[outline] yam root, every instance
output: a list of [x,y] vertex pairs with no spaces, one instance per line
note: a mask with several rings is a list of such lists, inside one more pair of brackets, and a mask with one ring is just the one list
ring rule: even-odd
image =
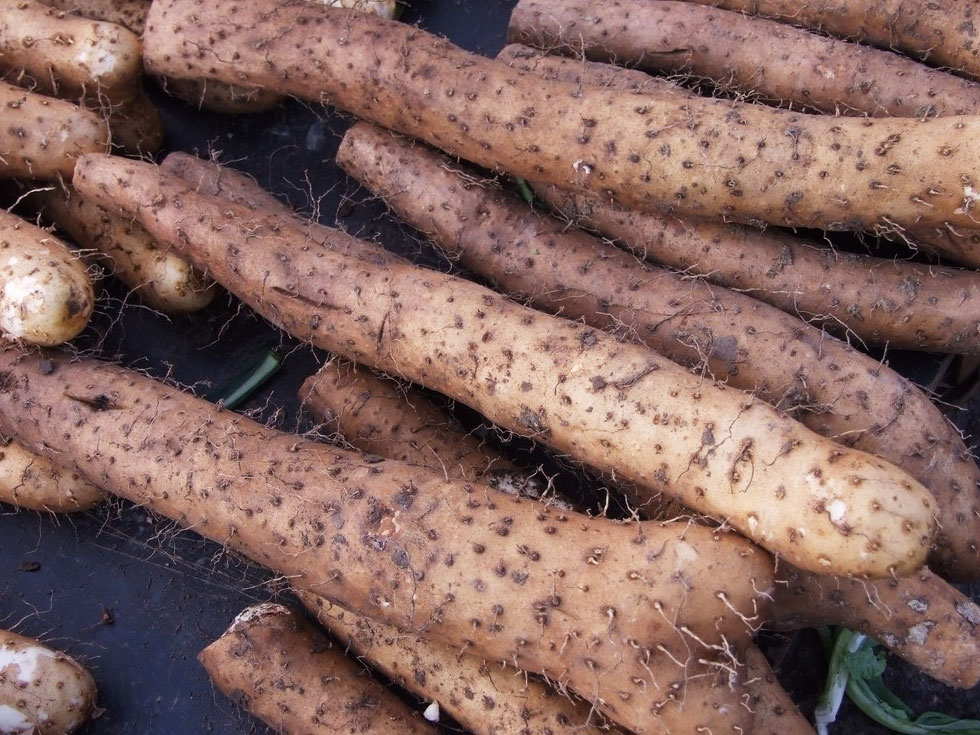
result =
[[76,160],[83,153],[108,152],[110,137],[108,126],[99,115],[70,103],[24,90],[0,81],[0,106],[4,123],[0,130],[0,177],[48,180],[62,178],[70,181]]
[[332,104],[391,129],[418,137],[484,167],[506,170],[529,180],[582,187],[629,206],[667,213],[829,229],[864,230],[941,226],[975,227],[976,171],[980,166],[980,151],[973,143],[980,131],[980,120],[973,116],[862,119],[812,115],[716,99],[682,100],[653,92],[638,94],[599,89],[584,95],[578,85],[547,81],[510,69],[502,63],[462,51],[450,43],[407,25],[309,4],[306,0],[266,0],[245,5],[227,0],[205,4],[197,0],[157,0],[151,7],[144,39],[146,65],[152,72],[176,77],[209,79],[278,91]]
[[938,115],[968,115],[980,112],[980,84],[934,69],[896,53],[821,35],[766,19],[675,0],[615,0],[598,5],[570,0],[520,0],[511,17],[507,36],[511,41],[661,73],[686,75],[709,80],[716,89],[762,101],[830,114],[908,117],[917,118]]
[[523,473],[516,465],[475,436],[467,433],[451,415],[418,390],[371,374],[366,368],[337,359],[329,362],[302,384],[299,393],[301,403],[358,450],[379,456],[429,467],[448,476],[487,483],[495,487],[514,483]]
[[[49,353],[35,354],[9,348],[0,351],[0,431],[9,432],[30,450],[73,458],[88,480],[232,548],[290,578],[295,585],[368,617],[546,676],[575,691],[637,734],[751,728],[751,715],[738,704],[741,691],[719,659],[735,654],[761,620],[772,585],[772,558],[736,535],[682,524],[624,523],[578,515],[463,481],[448,481],[432,470],[344,451],[273,430],[125,368]],[[493,627],[498,635],[476,635]]]
[[45,346],[60,344],[75,338],[87,325],[95,307],[94,290],[87,271],[79,256],[48,232],[0,208],[0,333],[5,338]]
[[84,97],[94,101],[103,98],[113,102],[127,101],[142,84],[142,46],[138,36],[122,26],[71,15],[30,0],[2,0],[0,9],[0,68],[19,70],[32,79],[31,86],[46,94],[69,99]]
[[873,581],[850,578],[831,578],[785,568],[779,571],[777,587],[773,603],[775,628],[788,630],[826,625],[839,625],[861,632],[878,640],[890,650],[933,678],[955,687],[972,688],[980,681],[980,608],[962,593],[926,569],[903,579]]
[[645,265],[627,253],[532,210],[516,198],[490,185],[481,185],[479,177],[440,153],[366,123],[359,123],[348,130],[337,153],[337,163],[369,190],[384,199],[402,219],[430,236],[435,244],[469,269],[492,281],[505,293],[528,300],[541,309],[587,323],[648,346],[667,357],[732,386],[746,390],[793,414],[817,433],[884,458],[908,471],[935,494],[941,529],[930,561],[956,579],[976,579],[980,571],[977,538],[980,533],[980,471],[959,434],[921,390],[876,360],[785,313],[739,293]]
[[311,239],[323,246],[337,252],[371,260],[379,265],[390,262],[405,262],[401,257],[379,246],[345,234],[338,230],[326,227],[301,217],[292,209],[261,188],[255,181],[246,175],[227,167],[181,152],[173,152],[166,157],[160,167],[161,171],[178,176],[199,193],[224,198],[253,210],[275,217],[290,226],[299,228]]
[[278,604],[264,604],[251,607],[242,612],[225,633],[201,652],[198,658],[217,688],[236,703],[280,733],[288,735],[333,735],[337,733],[357,733],[361,735],[386,735],[397,732],[407,735],[435,735],[436,730],[394,694],[373,678],[365,668],[346,656],[344,652],[296,613]]
[[175,253],[159,244],[138,224],[117,215],[87,200],[76,192],[57,188],[41,194],[38,198],[45,216],[51,220],[79,246],[99,253],[99,260],[109,272],[130,287],[146,305],[167,314],[189,313],[203,309],[212,301],[217,290],[213,282]]
[[821,438],[756,398],[704,380],[644,347],[623,343],[592,328],[528,309],[471,282],[397,262],[375,263],[312,246],[303,232],[229,201],[206,197],[148,163],[90,155],[74,179],[75,188],[100,203],[136,218],[159,240],[172,246],[256,310],[299,339],[461,400],[500,426],[531,436],[582,462],[642,485],[646,502],[665,493],[698,512],[723,518],[754,540],[798,566],[825,573],[883,575],[912,573],[923,564],[933,531],[934,504],[927,490],[904,472],[883,461]]
[[82,479],[76,470],[64,468],[47,458],[28,451],[15,441],[0,435],[0,501],[20,507],[38,511],[59,513],[66,512],[79,512],[89,510],[105,499],[105,492]]
[[501,662],[489,661],[448,647],[356,615],[317,596],[299,591],[300,600],[315,615],[322,625],[354,655],[399,685],[426,700],[437,702],[442,710],[474,735],[542,735],[573,730],[584,735],[598,735],[609,732],[591,706],[579,699],[560,694],[543,682]]
[[872,4],[850,0],[810,0],[804,4],[788,0],[687,0],[705,5],[715,6],[776,19],[786,23],[808,27],[835,36],[857,40],[882,48],[898,50],[934,65],[947,68],[975,79],[980,79],[980,63],[978,59],[978,44],[974,29],[976,7],[971,0],[944,0],[916,7],[912,13],[905,0],[887,0]]
[[87,669],[68,655],[54,650],[36,640],[0,629],[0,732],[16,735],[69,735],[79,729],[91,716],[94,710],[97,694],[95,681]]
[[[970,308],[962,320],[948,313],[933,321],[953,332],[949,339],[930,338],[931,329],[909,328],[904,319],[909,312],[893,299],[876,297],[879,289],[886,294],[902,287],[905,278],[932,282],[934,270],[893,261],[830,252],[815,243],[807,243],[771,230],[766,235],[756,228],[748,229],[690,219],[686,228],[677,227],[674,236],[681,245],[688,243],[703,250],[702,259],[708,263],[711,254],[733,240],[740,242],[732,258],[746,260],[747,247],[761,252],[761,261],[775,264],[765,271],[768,279],[791,278],[798,267],[812,272],[812,278],[803,278],[787,287],[777,282],[746,288],[759,292],[762,299],[831,328],[845,327],[869,344],[887,344],[900,348],[958,352],[976,350],[970,343]],[[596,62],[557,56],[519,44],[509,44],[496,57],[513,68],[556,80],[639,93],[651,89],[681,97],[693,94],[667,79],[654,77],[637,70]],[[893,226],[879,234],[971,266],[980,266],[980,234],[976,230],[943,228],[914,228],[910,231]],[[873,293],[872,298],[861,298],[856,309],[841,308],[848,299],[830,299],[825,287],[813,290],[814,277],[832,283],[837,273],[854,272],[864,264],[875,271],[879,279],[865,284]],[[598,209],[618,209],[602,199],[579,194],[575,200],[595,202]],[[730,277],[731,266],[725,262],[719,277]],[[940,267],[938,274],[963,273]],[[653,221],[669,222],[673,218],[652,216]],[[673,249],[668,249],[665,262],[676,256]],[[699,232],[708,243],[694,242]],[[710,265],[702,269],[709,274],[714,272]],[[649,251],[656,254],[656,243]],[[959,329],[965,323],[967,332]],[[965,338],[967,344],[956,344]]]

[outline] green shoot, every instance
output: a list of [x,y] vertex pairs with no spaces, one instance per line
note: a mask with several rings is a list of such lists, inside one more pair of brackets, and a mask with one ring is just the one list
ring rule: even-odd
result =
[[226,409],[234,409],[245,400],[280,368],[281,360],[278,354],[274,350],[269,350],[252,363],[249,367],[226,383],[216,388],[205,396],[209,400],[216,403],[220,402]]
[[815,712],[815,724],[819,735],[827,735],[829,725],[834,721],[845,691],[850,700],[868,717],[891,730],[908,735],[980,735],[980,720],[958,719],[938,712],[926,712],[914,718],[914,711],[886,687],[882,679],[886,666],[885,655],[873,640],[864,635],[841,627],[833,639],[826,685]]

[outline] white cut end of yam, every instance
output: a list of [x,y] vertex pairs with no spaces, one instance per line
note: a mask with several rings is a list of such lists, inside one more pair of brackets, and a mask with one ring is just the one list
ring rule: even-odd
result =
[[424,718],[429,722],[438,723],[440,720],[440,707],[438,702],[433,702],[427,706],[423,713]]
[[0,677],[24,687],[30,686],[36,677],[43,658],[54,659],[58,655],[53,651],[41,646],[0,646]]
[[393,0],[318,0],[329,7],[337,7],[354,9],[368,13],[372,13],[382,18],[393,19],[397,3]]
[[245,609],[235,618],[227,630],[225,634],[226,635],[236,632],[253,624],[258,620],[264,617],[271,616],[287,616],[291,615],[289,609],[276,603],[262,603]]
[[0,704],[0,735],[33,735],[35,731],[35,725],[27,717],[23,712],[8,705]]

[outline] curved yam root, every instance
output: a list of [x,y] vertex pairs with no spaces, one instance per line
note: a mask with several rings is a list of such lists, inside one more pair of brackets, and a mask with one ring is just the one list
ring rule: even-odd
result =
[[82,479],[77,471],[64,468],[56,464],[49,459],[28,451],[17,443],[0,436],[0,501],[32,510],[57,513],[86,511],[103,501],[106,494],[100,489]]

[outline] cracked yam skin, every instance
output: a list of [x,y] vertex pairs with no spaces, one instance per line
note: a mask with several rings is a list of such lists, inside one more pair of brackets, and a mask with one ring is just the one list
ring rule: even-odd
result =
[[159,0],[152,5],[144,38],[145,62],[151,73],[215,80],[275,90],[335,106],[387,127],[419,138],[479,165],[558,185],[581,186],[626,205],[659,212],[828,229],[863,230],[937,226],[973,227],[976,223],[975,205],[980,196],[980,148],[973,144],[980,132],[980,120],[970,116],[921,119],[834,118],[712,99],[682,101],[652,92],[637,94],[597,89],[584,96],[579,85],[548,81],[510,69],[502,63],[462,51],[448,42],[410,26],[310,4],[304,0],[266,0],[245,5],[229,0]]
[[611,717],[642,735],[694,731],[699,726],[717,733],[751,729],[751,714],[740,705],[741,687],[731,681],[723,664],[751,638],[763,618],[773,582],[772,558],[737,535],[676,523],[620,523],[563,511],[464,481],[448,481],[432,470],[333,448],[274,430],[123,367],[51,353],[25,353],[12,346],[0,350],[0,431],[9,432],[32,451],[72,458],[87,480],[211,538],[290,578],[294,584],[369,617],[542,674],[592,701]]
[[872,456],[829,442],[750,395],[706,381],[644,347],[622,343],[594,329],[528,309],[474,283],[398,262],[381,265],[336,253],[309,240],[304,233],[236,204],[202,195],[151,164],[90,156],[74,179],[76,190],[139,221],[162,242],[168,243],[259,312],[297,338],[461,400],[497,424],[538,439],[572,458],[642,485],[641,503],[666,493],[697,511],[724,519],[757,542],[800,567],[827,573],[884,576],[910,574],[923,564],[934,529],[934,504],[927,490],[899,469]]
[[280,733],[311,735],[436,735],[437,731],[395,693],[373,678],[363,665],[348,657],[342,649],[298,614],[281,605],[266,603],[248,608],[240,614],[226,632],[202,651],[197,657],[217,688],[234,702]]

